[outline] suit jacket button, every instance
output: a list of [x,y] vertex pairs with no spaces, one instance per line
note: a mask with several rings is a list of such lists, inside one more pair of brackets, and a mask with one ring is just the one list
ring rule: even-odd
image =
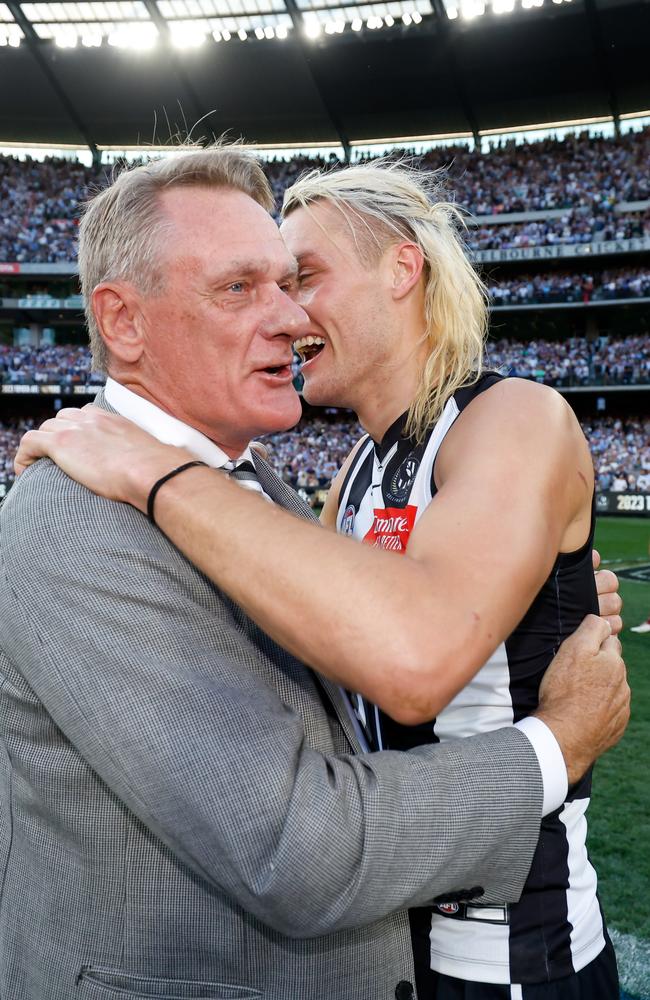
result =
[[395,996],[396,1000],[415,1000],[414,988],[410,982],[403,980],[398,983],[395,990]]

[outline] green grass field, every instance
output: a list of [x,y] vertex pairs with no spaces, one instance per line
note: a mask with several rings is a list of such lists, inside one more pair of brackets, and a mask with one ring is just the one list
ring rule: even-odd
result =
[[[621,591],[624,601],[624,630],[621,637],[632,691],[632,718],[621,744],[599,761],[595,769],[593,797],[589,812],[589,850],[598,873],[601,899],[610,926],[623,933],[650,941],[650,783],[648,779],[648,745],[650,734],[650,634],[640,635],[630,633],[629,627],[643,621],[650,612],[650,584],[621,578]],[[616,570],[649,563],[650,519],[610,518],[598,519],[596,543],[605,564]],[[641,986],[650,988],[650,980],[644,977]]]

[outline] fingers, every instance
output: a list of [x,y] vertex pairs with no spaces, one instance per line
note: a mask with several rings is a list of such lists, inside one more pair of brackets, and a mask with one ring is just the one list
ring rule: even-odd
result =
[[619,635],[623,628],[623,618],[619,615],[608,615],[603,617],[610,625],[613,635]]
[[599,551],[594,548],[592,551],[592,564],[594,571],[598,570],[601,561],[601,557]]
[[610,570],[601,570],[595,574],[596,586],[598,594],[613,593],[617,592],[619,588],[619,582],[618,578],[614,572]]
[[619,634],[623,627],[621,612],[623,604],[622,599],[618,591],[619,582],[616,574],[609,570],[602,570],[595,574],[597,593],[598,591],[599,614],[609,622],[613,634]]
[[599,609],[599,614],[604,617],[615,615],[620,615],[623,603],[620,595],[616,592],[607,591],[600,594],[598,599]]
[[68,407],[59,409],[55,419],[60,420],[78,419],[82,414],[82,410],[85,408]]
[[20,445],[14,460],[14,467],[16,476],[21,475],[26,468],[40,458],[48,455],[48,448],[51,440],[48,434],[39,430],[31,430],[26,433],[21,440]]
[[596,651],[612,634],[612,629],[610,624],[607,619],[590,614],[583,621],[573,635],[566,641],[581,644]]
[[620,641],[616,636],[612,635],[603,642],[601,646],[602,651],[606,653],[612,653],[618,658],[622,657],[622,645]]

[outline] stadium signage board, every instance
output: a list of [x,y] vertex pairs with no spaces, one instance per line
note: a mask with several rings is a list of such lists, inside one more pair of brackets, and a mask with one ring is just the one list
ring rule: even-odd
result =
[[25,384],[2,384],[2,395],[40,395],[44,388],[45,387],[41,385]]
[[4,395],[75,395],[94,396],[102,386],[96,384],[92,385],[46,384],[3,384],[0,392]]
[[605,492],[597,495],[596,504],[596,512],[601,515],[608,514],[615,514],[633,516],[643,516],[650,517],[650,493],[612,492]]
[[3,307],[11,308],[53,310],[72,310],[79,311],[83,310],[83,298],[80,296],[73,296],[66,298],[56,298],[45,295],[39,295],[35,296],[28,296],[17,299],[10,299],[6,298],[2,300]]
[[496,262],[526,260],[593,257],[646,251],[650,250],[650,236],[620,239],[581,244],[505,248],[500,250],[491,250],[475,251],[471,254],[472,258],[478,262]]

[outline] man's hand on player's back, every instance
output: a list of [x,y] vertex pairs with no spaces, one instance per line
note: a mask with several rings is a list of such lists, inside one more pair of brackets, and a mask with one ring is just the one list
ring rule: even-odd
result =
[[540,689],[539,707],[535,714],[551,728],[563,752],[570,785],[575,783],[595,760],[619,741],[626,727],[630,712],[630,693],[619,640],[611,635],[611,628],[606,620],[590,615],[572,636],[564,642],[544,677]]

